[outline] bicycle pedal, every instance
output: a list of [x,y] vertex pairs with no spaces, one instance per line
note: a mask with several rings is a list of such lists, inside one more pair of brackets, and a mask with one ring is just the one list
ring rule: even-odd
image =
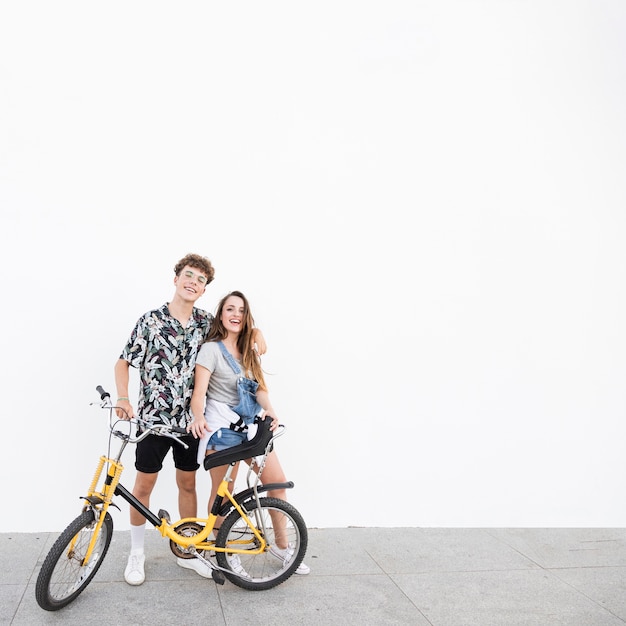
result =
[[221,572],[217,570],[213,570],[212,573],[212,578],[216,584],[223,585],[224,585],[225,581],[225,577],[222,572]]
[[165,518],[166,522],[169,523],[171,522],[170,516],[168,512],[164,509],[160,509],[158,512],[158,516],[160,520],[161,519]]

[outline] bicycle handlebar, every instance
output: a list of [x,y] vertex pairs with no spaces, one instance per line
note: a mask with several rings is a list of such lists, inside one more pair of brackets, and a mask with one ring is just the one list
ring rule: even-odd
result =
[[[187,449],[189,446],[184,442],[180,440],[179,435],[189,435],[186,429],[175,425],[157,424],[152,424],[136,416],[123,421],[133,422],[140,426],[143,431],[135,437],[113,430],[113,426],[111,423],[111,432],[115,435],[126,440],[131,443],[136,443],[142,440],[150,434],[167,437],[173,439]],[[100,395],[102,406],[112,411],[116,408],[111,401],[110,395],[101,385],[97,385],[96,390]]]

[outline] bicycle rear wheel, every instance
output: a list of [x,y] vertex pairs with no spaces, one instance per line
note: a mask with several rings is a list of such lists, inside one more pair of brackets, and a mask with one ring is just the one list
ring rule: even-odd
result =
[[[223,575],[234,584],[248,590],[265,590],[273,588],[286,580],[293,574],[304,558],[308,541],[307,527],[300,513],[288,502],[275,498],[259,498],[259,505],[254,499],[245,503],[244,507],[251,522],[268,543],[268,549],[260,554],[231,554],[220,552],[216,553],[218,565],[226,570]],[[233,510],[222,523],[216,539],[216,547],[253,551],[259,548],[259,544],[251,529],[237,510]]]
[[111,541],[113,530],[113,521],[108,511],[98,534],[95,545],[88,563],[83,563],[86,552],[96,527],[94,510],[87,510],[70,523],[55,542],[45,558],[37,579],[35,592],[37,601],[40,607],[49,611],[55,611],[72,602],[88,585],[98,570],[104,559]]

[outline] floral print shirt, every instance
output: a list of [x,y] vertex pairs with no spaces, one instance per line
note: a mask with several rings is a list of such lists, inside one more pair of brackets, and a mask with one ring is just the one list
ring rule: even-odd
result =
[[179,321],[170,315],[168,305],[166,304],[159,308],[146,313],[138,320],[120,357],[139,370],[140,380],[140,389],[137,413],[145,420],[151,423],[171,424],[185,428],[191,421],[189,406],[193,388],[194,370],[197,352],[204,341],[213,319],[213,314],[194,307],[190,318],[185,329]]

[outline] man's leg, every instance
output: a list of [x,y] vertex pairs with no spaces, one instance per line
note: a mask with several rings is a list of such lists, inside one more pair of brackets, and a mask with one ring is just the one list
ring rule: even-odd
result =
[[[196,475],[196,471],[188,471],[176,469],[176,479],[179,492],[179,512],[181,518],[195,518],[197,515]],[[197,559],[183,559],[179,557],[177,560],[178,565],[184,568],[193,570],[201,576],[208,578],[212,578],[212,572],[209,566]]]
[[[134,488],[132,493],[144,506],[149,507],[150,497],[156,483],[158,475],[158,472],[154,473],[146,473],[138,471],[137,470]],[[130,509],[130,523],[135,526],[144,525],[146,520],[144,516],[131,506]]]
[[179,494],[178,499],[180,518],[193,518],[197,516],[196,472],[197,471],[187,471],[176,469],[176,478]]
[[[145,561],[144,548],[145,526],[146,518],[133,507],[130,507],[131,539],[131,550],[124,575],[126,582],[131,585],[139,585],[143,583],[145,579],[144,565]],[[150,497],[156,483],[158,473],[146,473],[137,471],[133,494],[144,506],[149,507]]]

